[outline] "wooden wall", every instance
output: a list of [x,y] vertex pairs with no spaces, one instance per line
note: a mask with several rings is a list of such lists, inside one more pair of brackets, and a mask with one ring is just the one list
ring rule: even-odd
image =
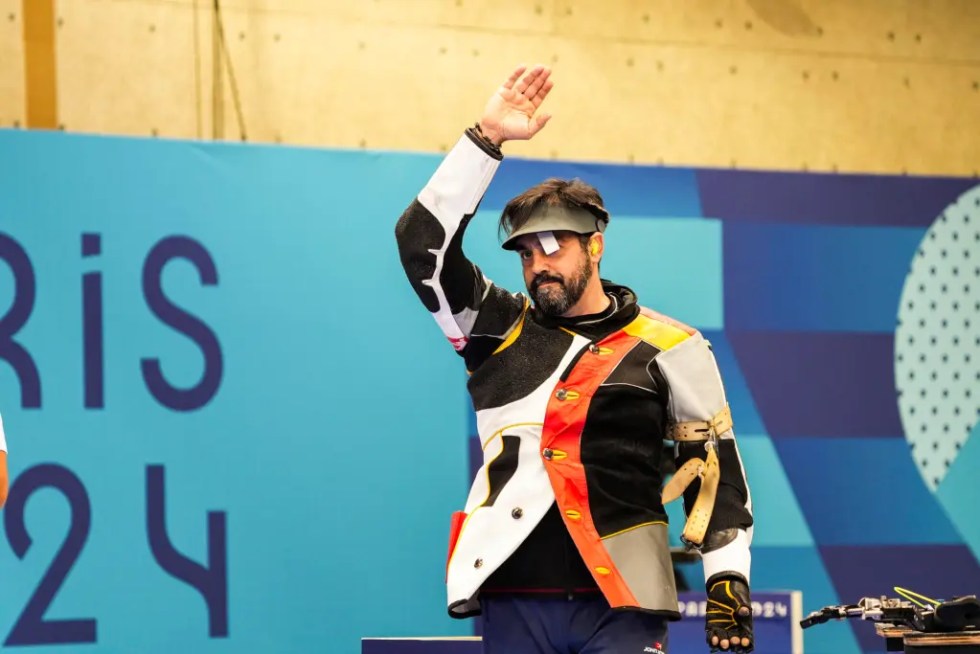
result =
[[[543,62],[554,67],[555,90],[548,102],[555,118],[538,140],[509,147],[507,152],[533,157],[731,167],[977,175],[980,168],[980,2],[974,0],[386,0],[221,0],[224,27],[248,141],[423,151],[445,150],[478,115],[487,96],[517,62]],[[185,138],[242,137],[228,67],[214,67],[214,0],[0,0],[0,126],[25,125],[29,70],[25,73],[23,22],[26,3],[55,3],[57,120],[68,131]]]

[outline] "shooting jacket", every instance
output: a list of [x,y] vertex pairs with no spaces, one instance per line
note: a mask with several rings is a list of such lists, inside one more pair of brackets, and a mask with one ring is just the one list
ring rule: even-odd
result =
[[[645,610],[679,618],[668,540],[667,515],[662,504],[660,458],[669,425],[676,422],[710,420],[726,407],[724,389],[710,346],[699,332],[653,311],[641,309],[629,288],[603,281],[612,306],[592,324],[569,324],[536,312],[526,296],[496,287],[462,252],[463,234],[502,159],[468,129],[397,223],[396,236],[403,266],[416,293],[466,364],[484,461],[472,484],[464,509],[453,516],[447,574],[449,615],[462,618],[479,612],[479,591],[490,575],[514,554],[554,504],[579,555],[611,607]],[[752,521],[750,496],[732,430],[719,434],[720,484],[703,554],[706,578],[727,571],[749,578],[749,549]],[[673,448],[677,463],[705,454],[702,443],[679,443]],[[699,489],[696,481],[684,495],[689,509]]]

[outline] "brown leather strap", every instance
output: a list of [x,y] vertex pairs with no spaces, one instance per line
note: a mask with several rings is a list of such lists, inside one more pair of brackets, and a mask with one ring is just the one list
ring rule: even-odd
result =
[[662,494],[662,503],[667,504],[681,497],[684,491],[694,480],[698,478],[704,465],[704,461],[700,459],[696,458],[687,461],[676,471],[671,479],[664,487]]
[[720,481],[720,467],[717,451],[717,441],[720,435],[732,429],[733,425],[729,404],[708,421],[688,421],[671,425],[668,430],[667,438],[676,442],[706,442],[707,457],[703,460],[698,458],[688,460],[674,475],[662,492],[662,502],[666,504],[679,498],[687,487],[697,478],[701,478],[701,486],[694,504],[689,513],[682,535],[682,541],[698,549],[703,542],[708,528],[716,499],[718,486]]
[[733,425],[730,408],[727,403],[724,408],[715,415],[710,421],[690,421],[671,424],[667,431],[667,439],[677,442],[695,442],[708,440],[713,436],[717,437],[731,429]]
[[705,460],[696,458],[688,460],[677,471],[662,491],[662,503],[666,504],[679,498],[691,483],[700,476],[701,486],[693,507],[689,513],[682,535],[682,541],[698,549],[704,540],[716,500],[718,486],[720,481],[720,468],[716,445],[713,443],[707,447],[707,456]]
[[715,502],[720,478],[720,467],[716,447],[710,446],[701,475],[701,487],[694,505],[688,516],[682,536],[683,541],[698,548],[703,542],[707,531]]

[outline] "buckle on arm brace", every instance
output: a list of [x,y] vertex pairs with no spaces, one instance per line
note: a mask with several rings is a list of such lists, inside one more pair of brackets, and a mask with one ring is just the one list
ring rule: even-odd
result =
[[704,442],[707,455],[704,459],[696,458],[689,460],[679,468],[662,492],[662,502],[666,504],[681,497],[688,486],[696,479],[701,478],[701,485],[697,498],[685,524],[681,539],[689,549],[701,549],[714,507],[720,478],[720,466],[717,452],[719,435],[733,428],[730,406],[726,406],[708,421],[690,421],[672,424],[667,430],[667,439],[677,442]]

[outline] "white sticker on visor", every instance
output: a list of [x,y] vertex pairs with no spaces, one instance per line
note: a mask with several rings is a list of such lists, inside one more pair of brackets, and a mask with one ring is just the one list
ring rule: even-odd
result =
[[544,252],[549,256],[560,249],[559,244],[552,231],[538,232],[537,234],[539,241]]

